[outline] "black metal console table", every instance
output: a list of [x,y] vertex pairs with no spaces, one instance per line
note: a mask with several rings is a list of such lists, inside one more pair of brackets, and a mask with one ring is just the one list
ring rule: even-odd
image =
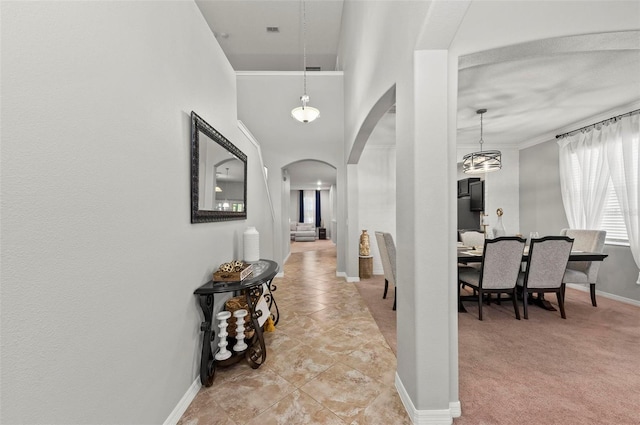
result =
[[[194,294],[198,295],[201,307],[204,314],[204,320],[200,326],[203,333],[203,341],[200,374],[201,383],[207,387],[212,385],[215,375],[215,366],[225,366],[236,363],[243,357],[247,360],[251,367],[255,369],[261,366],[266,359],[266,350],[262,330],[257,319],[263,314],[260,310],[256,311],[256,306],[259,300],[263,295],[275,324],[279,321],[279,313],[277,305],[273,296],[276,286],[272,284],[273,279],[277,273],[278,264],[271,260],[262,259],[253,263],[253,275],[240,282],[217,282],[209,281],[197,289]],[[252,329],[256,332],[247,342],[248,347],[245,351],[233,352],[230,358],[219,361],[215,359],[214,355],[216,350],[212,348],[212,342],[216,341],[215,336],[213,310],[215,294],[244,292],[247,302]],[[236,341],[232,338],[228,338],[229,345]],[[266,284],[267,292],[262,286]]]

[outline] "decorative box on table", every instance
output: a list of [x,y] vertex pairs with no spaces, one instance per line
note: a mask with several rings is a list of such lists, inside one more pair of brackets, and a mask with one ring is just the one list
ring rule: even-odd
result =
[[[253,268],[252,264],[249,264],[235,261],[237,262],[227,263],[221,265],[219,269],[214,272],[213,277],[213,282],[239,282],[250,276],[253,272]],[[229,266],[231,267],[224,267]]]

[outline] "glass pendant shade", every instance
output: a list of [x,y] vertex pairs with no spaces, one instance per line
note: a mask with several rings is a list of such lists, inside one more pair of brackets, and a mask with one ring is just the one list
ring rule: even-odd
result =
[[483,139],[483,114],[488,111],[485,109],[479,109],[476,114],[480,114],[481,122],[480,151],[468,154],[463,157],[463,172],[467,174],[480,174],[500,170],[501,168],[501,152],[497,150],[482,151]]
[[292,117],[301,122],[305,123],[314,121],[315,119],[319,117],[320,113],[318,109],[303,104],[303,106],[295,108],[291,112]]

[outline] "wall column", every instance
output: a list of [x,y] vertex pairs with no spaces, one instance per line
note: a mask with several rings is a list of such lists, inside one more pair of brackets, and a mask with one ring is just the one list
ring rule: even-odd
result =
[[398,89],[398,168],[403,170],[397,174],[398,200],[397,232],[398,236],[398,363],[396,386],[414,423],[451,424],[453,416],[459,416],[457,393],[457,325],[455,259],[455,181],[455,96],[451,102],[450,93],[454,92],[457,72],[450,72],[448,50],[424,50],[415,52],[410,83]]

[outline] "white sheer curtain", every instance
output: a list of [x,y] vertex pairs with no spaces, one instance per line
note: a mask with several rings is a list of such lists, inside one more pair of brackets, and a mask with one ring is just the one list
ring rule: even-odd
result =
[[[585,229],[598,229],[601,224],[603,210],[606,199],[608,183],[612,183],[622,211],[632,253],[635,263],[640,269],[640,220],[639,216],[640,184],[640,114],[634,114],[611,120],[604,124],[573,135],[561,138],[558,142],[560,149],[560,176],[562,197],[570,228]],[[640,284],[640,272],[636,283]]]
[[[640,114],[624,117],[610,126],[616,131],[607,143],[607,157],[614,189],[619,201],[626,228],[633,257],[639,269],[640,267],[640,220],[639,216],[640,182]],[[636,283],[640,284],[640,272]]]
[[559,163],[562,198],[570,229],[598,229],[600,225],[606,197],[610,174],[606,156],[605,143],[611,132],[609,126],[598,129],[594,128],[590,131],[582,132],[562,138],[558,142],[560,148]]

